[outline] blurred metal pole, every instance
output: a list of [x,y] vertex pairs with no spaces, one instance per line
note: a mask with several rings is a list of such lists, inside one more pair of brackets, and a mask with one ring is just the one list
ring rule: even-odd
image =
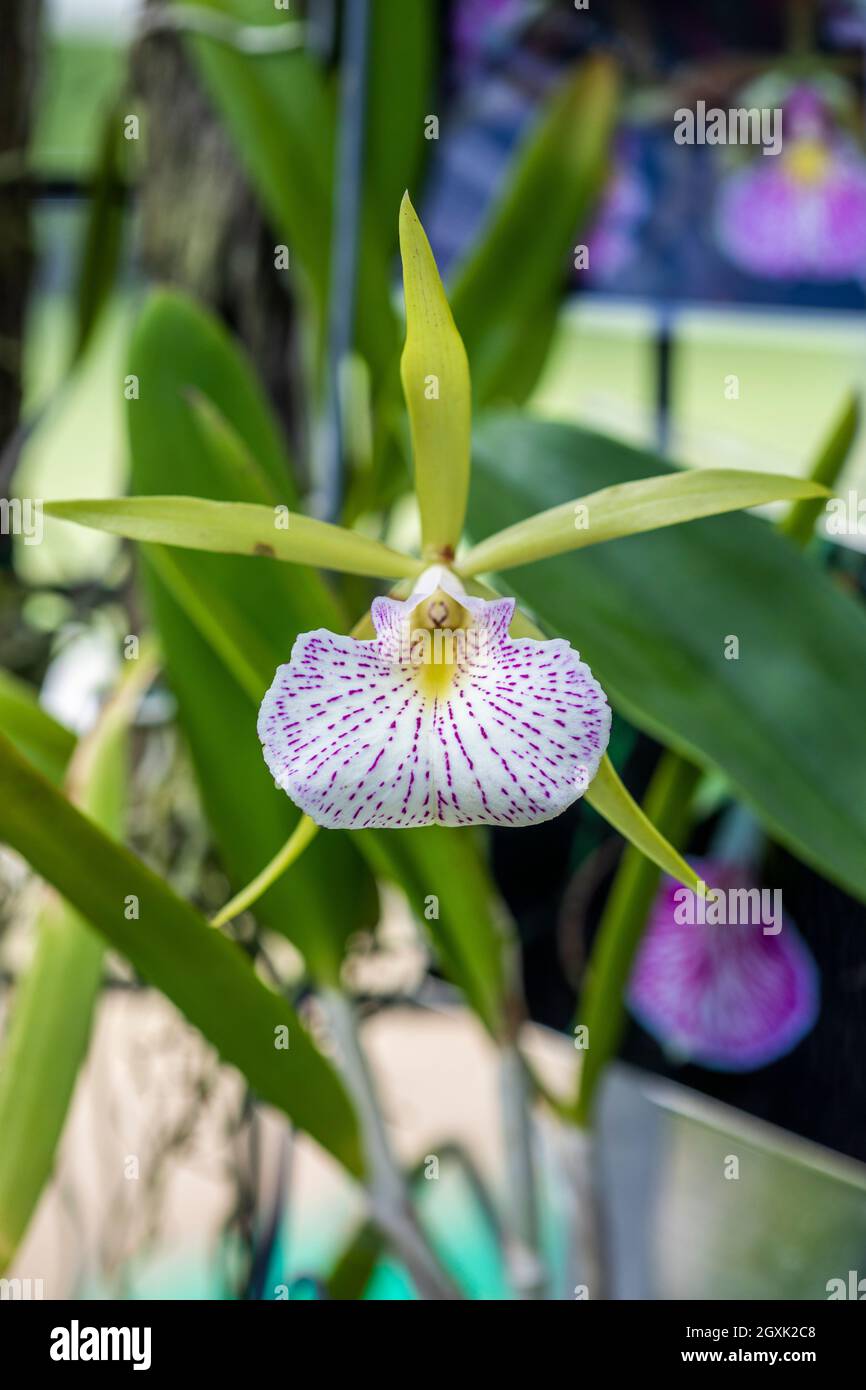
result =
[[331,267],[328,318],[328,367],[325,410],[320,429],[316,512],[329,522],[339,519],[344,489],[344,440],[341,383],[343,366],[353,346],[362,203],[369,19],[369,0],[348,0],[343,9],[344,29],[340,74],[339,114],[336,146],[335,179],[331,241]]
[[656,312],[656,326],[654,346],[656,367],[655,397],[656,448],[663,457],[668,453],[671,427],[671,375],[673,348],[673,314],[667,305],[660,305]]

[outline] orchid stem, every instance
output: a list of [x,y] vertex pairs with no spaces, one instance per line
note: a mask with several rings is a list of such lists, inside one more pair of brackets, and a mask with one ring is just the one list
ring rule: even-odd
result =
[[561,1134],[563,1149],[561,1163],[565,1188],[570,1197],[569,1232],[566,1244],[563,1293],[566,1300],[578,1298],[582,1285],[593,1302],[611,1298],[610,1266],[597,1168],[597,1138],[592,1130],[570,1127]]
[[[632,845],[626,845],[595,937],[587,971],[587,982],[580,999],[577,1018],[587,1029],[587,1046],[583,1051],[578,1098],[573,1115],[578,1126],[586,1128],[591,1122],[599,1082],[620,1041],[625,1021],[624,997],[633,963],[660,878],[660,869]],[[671,844],[683,843],[687,829],[692,796],[700,777],[700,769],[678,754],[667,750],[659,760],[642,807],[655,827]]]
[[254,903],[293,865],[314,838],[320,827],[308,817],[304,815],[290,837],[277,854],[253,880],[227,903],[211,920],[212,927],[220,927],[239,915]]
[[369,1176],[368,1191],[372,1217],[410,1273],[421,1298],[438,1301],[461,1300],[462,1295],[432,1249],[415,1212],[406,1179],[392,1152],[371,1072],[358,1035],[357,1016],[352,1002],[338,989],[324,988],[320,997],[341,1053],[345,1078],[358,1110],[368,1163]]
[[505,1255],[512,1285],[521,1300],[536,1300],[545,1298],[546,1272],[541,1252],[540,1231],[531,1103],[532,1084],[516,1044],[510,1043],[503,1047],[501,1055],[502,1107],[507,1178],[513,1216],[505,1244]]

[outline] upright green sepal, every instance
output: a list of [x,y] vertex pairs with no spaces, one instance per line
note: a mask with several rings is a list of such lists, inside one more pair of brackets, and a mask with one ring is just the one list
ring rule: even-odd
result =
[[427,237],[407,193],[402,200],[399,223],[400,246],[403,266],[407,333],[401,361],[401,375],[409,417],[424,551],[426,557],[451,559],[461,535],[465,516],[470,472],[471,390],[467,353],[455,324]]

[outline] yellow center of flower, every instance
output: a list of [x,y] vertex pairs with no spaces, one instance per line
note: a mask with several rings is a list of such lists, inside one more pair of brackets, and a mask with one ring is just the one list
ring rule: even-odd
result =
[[806,138],[793,143],[786,155],[786,168],[791,177],[801,184],[814,184],[820,182],[826,174],[829,158],[827,147],[821,140]]
[[414,609],[411,618],[410,648],[416,681],[425,698],[432,698],[445,695],[450,688],[460,659],[465,653],[468,633],[473,625],[471,615],[461,604],[441,589],[437,589]]

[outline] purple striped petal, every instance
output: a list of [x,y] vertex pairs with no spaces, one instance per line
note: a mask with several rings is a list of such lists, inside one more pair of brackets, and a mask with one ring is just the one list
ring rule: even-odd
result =
[[[507,631],[515,606],[511,598],[489,602],[467,596],[453,575],[437,567],[423,575],[417,591],[406,601],[378,598],[371,609],[377,638],[362,642],[321,629],[298,637],[288,664],[280,667],[260,709],[258,729],[266,761],[277,784],[319,825],[345,829],[410,827],[434,823],[522,826],[554,818],[583,793],[595,774],[608,742],[611,714],[603,692],[567,641],[511,640]],[[455,630],[435,627],[440,618],[459,612],[464,626]]]
[[[788,1053],[815,1024],[819,1003],[818,973],[814,959],[799,933],[782,914],[779,919],[781,930],[769,935],[763,928],[771,918],[765,913],[762,921],[736,922],[744,914],[728,899],[727,921],[715,925],[684,922],[685,891],[672,879],[666,878],[658,895],[632,973],[627,999],[632,1014],[666,1049],[704,1067],[728,1071],[748,1071],[765,1065]],[[728,895],[731,890],[757,890],[754,876],[744,866],[697,860],[693,867],[706,883]]]

